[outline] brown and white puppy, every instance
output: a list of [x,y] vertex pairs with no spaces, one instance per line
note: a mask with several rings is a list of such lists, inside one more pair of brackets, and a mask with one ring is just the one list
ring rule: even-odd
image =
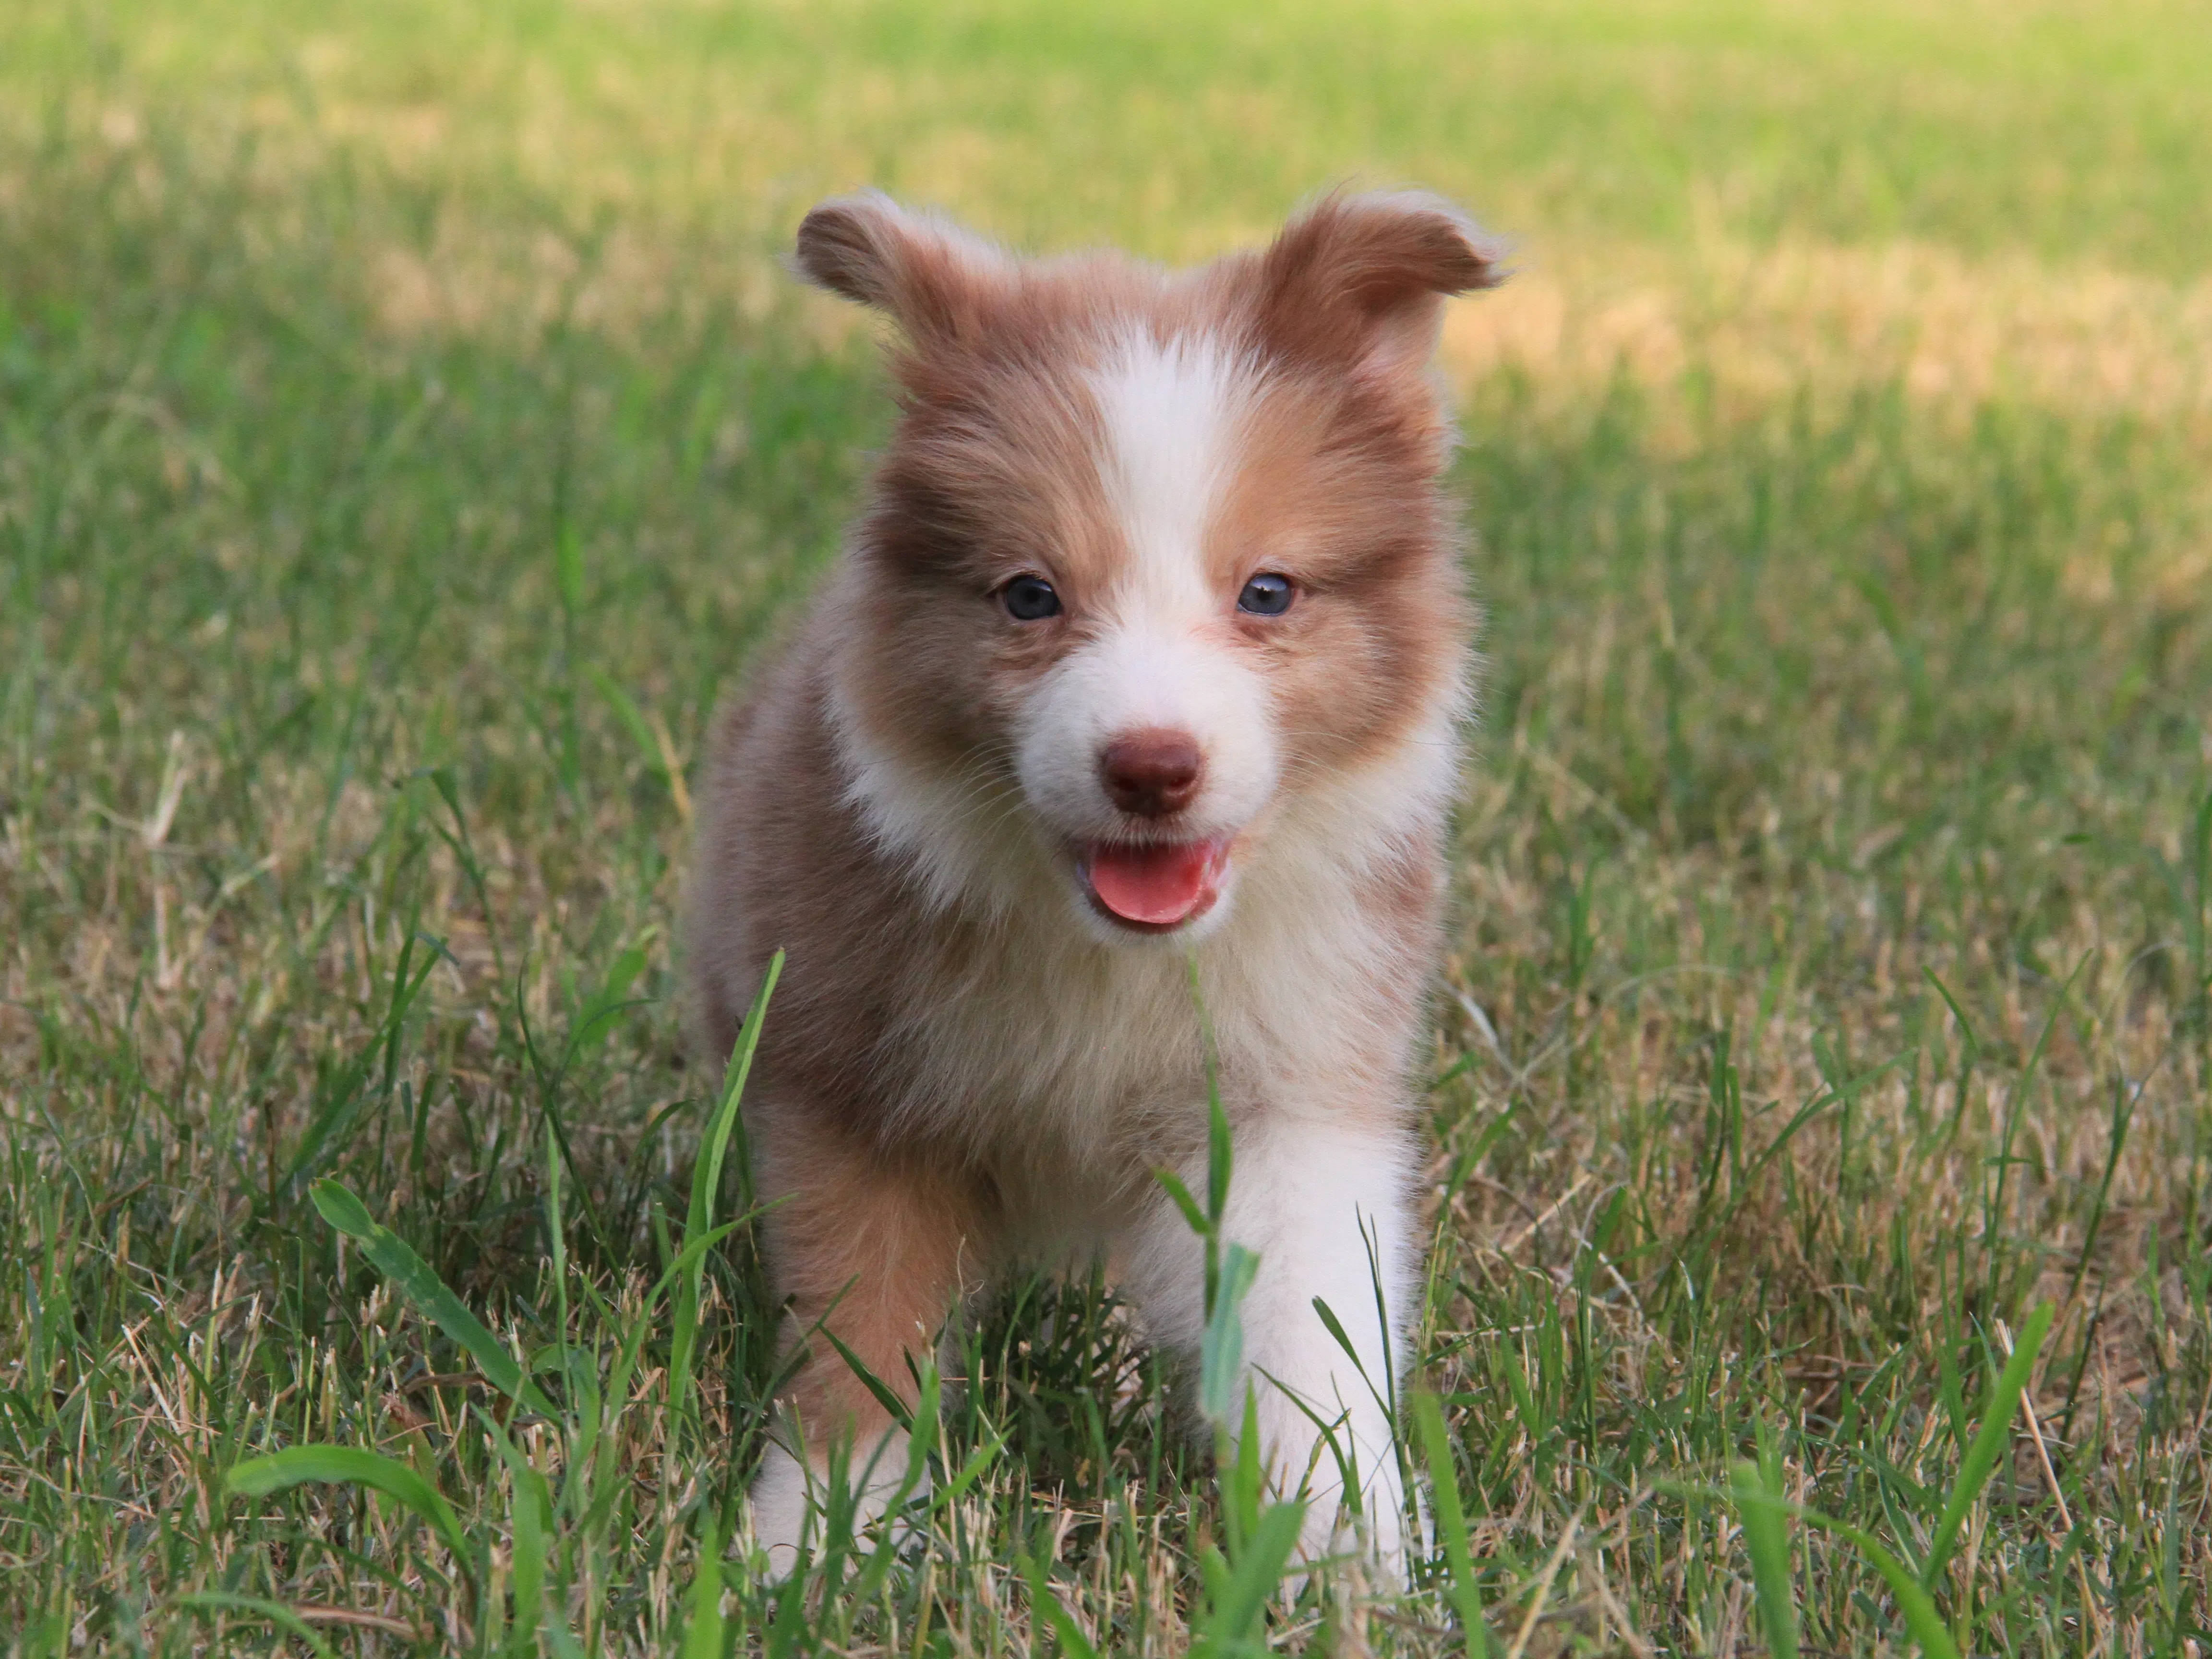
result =
[[[1416,1295],[1410,1068],[1439,941],[1445,830],[1471,662],[1453,516],[1438,485],[1452,434],[1430,366],[1443,295],[1492,284],[1492,258],[1465,218],[1432,197],[1332,196],[1299,216],[1268,248],[1175,274],[1109,254],[1030,262],[875,194],[826,202],[799,228],[799,270],[896,321],[902,413],[845,554],[789,650],[717,731],[687,929],[702,1048],[719,1065],[773,951],[788,951],[745,1108],[763,1198],[788,1197],[767,1221],[769,1261],[800,1341],[819,1320],[894,1389],[966,1291],[1011,1261],[1103,1253],[1153,1341],[1193,1350],[1202,1328],[1201,1247],[1155,1179],[1164,1167],[1204,1190],[1205,1062],[1187,966],[1194,957],[1235,1142],[1225,1231],[1261,1259],[1243,1317],[1265,1453],[1279,1488],[1310,1491],[1309,1553],[1339,1540],[1341,1467],[1292,1395],[1335,1431],[1355,1469],[1373,1549],[1400,1558],[1401,1496],[1383,1407]],[[905,1461],[882,1406],[818,1339],[793,1384],[786,1431],[754,1487],[755,1534],[778,1569],[792,1561],[834,1437],[894,1474]],[[1361,1376],[1314,1310],[1330,1305],[1359,1350]]]

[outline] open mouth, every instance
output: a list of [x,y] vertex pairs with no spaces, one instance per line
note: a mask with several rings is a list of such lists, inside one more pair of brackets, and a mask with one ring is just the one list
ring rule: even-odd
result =
[[1228,836],[1200,841],[1140,844],[1096,842],[1082,850],[1078,867],[1095,908],[1111,920],[1136,932],[1169,933],[1204,915],[1218,899],[1230,860]]

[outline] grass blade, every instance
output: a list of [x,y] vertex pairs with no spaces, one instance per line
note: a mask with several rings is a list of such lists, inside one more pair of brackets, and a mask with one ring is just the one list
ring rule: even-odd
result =
[[1017,1557],[1017,1565],[1029,1587],[1032,1629],[1031,1653],[1042,1653],[1042,1646],[1034,1632],[1040,1622],[1049,1627],[1059,1642],[1062,1653],[1074,1659],[1101,1659],[1097,1648],[1088,1638],[1050,1587],[1042,1556],[1024,1551]]
[[1155,1179],[1174,1202],[1194,1232],[1204,1239],[1211,1235],[1212,1225],[1181,1178],[1171,1170],[1162,1168],[1155,1172]]
[[770,959],[757,993],[746,1016],[726,1073],[715,1115],[702,1142],[700,1164],[695,1173],[687,1216],[687,1238],[695,1237],[711,1223],[711,1209],[718,1193],[722,1165],[769,1005],[784,964],[784,953],[778,950]]
[[1426,1390],[1415,1393],[1412,1403],[1414,1421],[1430,1471],[1432,1502],[1448,1575],[1447,1592],[1459,1617],[1469,1659],[1486,1659],[1489,1646],[1469,1545],[1469,1538],[1449,1441],[1439,1402]]
[[1194,951],[1186,958],[1190,993],[1200,1028],[1208,1107],[1208,1215],[1217,1224],[1224,1214],[1233,1169],[1232,1139],[1219,1088],[1218,1052],[1213,1031],[1201,991],[1197,956]]
[[2033,1085],[2051,1038],[2093,953],[2085,951],[2054,999],[2037,1040],[2008,1096],[2002,1134],[1996,1156],[1994,1190],[1984,1200],[1984,1243],[1990,1260],[1990,1284],[1993,1297],[2001,1277],[2001,1265],[2009,1255],[1999,1234],[2005,1219],[2005,1202],[2017,1133]]
[[667,782],[672,775],[651,728],[636,702],[610,675],[595,665],[586,665],[584,672],[631,738],[648,772]]
[[496,1452],[509,1471],[511,1484],[511,1589],[514,1614],[506,1651],[517,1659],[536,1651],[546,1610],[544,1589],[548,1576],[553,1498],[548,1481],[511,1441],[490,1414],[478,1407],[475,1413]]
[[225,1491],[240,1495],[262,1497],[304,1483],[355,1484],[380,1492],[409,1507],[429,1524],[471,1577],[476,1568],[454,1512],[437,1489],[415,1470],[391,1458],[356,1448],[317,1443],[293,1447],[234,1465],[224,1478]]
[[688,1618],[680,1649],[682,1659],[722,1659],[724,1624],[721,1605],[723,1585],[720,1541],[714,1517],[710,1512],[702,1520],[697,1564],[689,1600]]
[[613,1030],[619,1014],[641,1004],[628,996],[631,987],[646,965],[647,950],[643,941],[624,950],[610,967],[599,988],[580,1008],[563,1062],[564,1069],[580,1057],[604,1046]]
[[[1755,1478],[1748,1482],[1736,1481],[1723,1497],[1741,1510],[1759,1508],[1777,1519],[1792,1516],[1808,1527],[1824,1531],[1852,1545],[1885,1581],[1898,1603],[1910,1633],[1929,1659],[1960,1659],[1958,1650],[1932,1600],[1911,1571],[1881,1541],[1862,1529],[1817,1510],[1791,1502],[1768,1490],[1763,1480]],[[1717,1495],[1710,1490],[1655,1480],[1654,1489],[1701,1501]]]
[[199,1592],[176,1596],[171,1605],[199,1612],[236,1612],[264,1620],[302,1640],[319,1659],[336,1659],[331,1649],[313,1628],[290,1607],[264,1598],[221,1592]]
[[[921,1367],[919,1397],[904,1449],[906,1465],[896,1486],[884,1504],[882,1512],[888,1518],[900,1515],[927,1474],[930,1450],[938,1442],[943,1382],[933,1364],[925,1362]],[[897,1559],[902,1542],[896,1525],[884,1525],[878,1545],[845,1594],[852,1605],[867,1605],[873,1600]],[[932,1511],[953,1504],[998,1448],[995,1441],[972,1455],[963,1478],[932,1497]],[[872,1485],[873,1461],[862,1480]],[[876,1455],[880,1458],[886,1448],[879,1443]]]
[[911,1432],[914,1425],[914,1410],[826,1325],[818,1323],[814,1329],[829,1342],[849,1370],[902,1431]]
[[1280,1581],[1304,1520],[1304,1505],[1293,1500],[1273,1504],[1258,1521],[1226,1583],[1201,1626],[1191,1651],[1194,1656],[1265,1652],[1267,1647],[1261,1625],[1267,1601]]
[[2040,1348],[2056,1315],[2053,1304],[2045,1304],[2031,1313],[2021,1331],[2015,1349],[1990,1390],[1976,1433],[1962,1462],[1960,1470],[1933,1537],[1918,1579],[1922,1587],[1931,1589],[1947,1565],[1968,1511],[1989,1479],[2011,1437],[2011,1424]]
[[[686,1245],[703,1236],[709,1228],[725,1158],[769,1001],[785,961],[780,950],[771,958],[735,1044],[693,1174],[685,1225]],[[694,1260],[678,1290],[674,1315],[669,1389],[670,1409],[680,1414],[689,1411],[704,1277],[703,1256]]]
[[[1370,1395],[1374,1395],[1373,1384],[1366,1379],[1364,1365],[1355,1346],[1335,1313],[1324,1298],[1316,1296],[1310,1304],[1324,1327],[1353,1364],[1364,1381],[1367,1382]],[[1388,1405],[1378,1395],[1377,1404]]]
[[1929,1659],[1960,1659],[1958,1650],[1929,1595],[1901,1561],[1881,1543],[1861,1529],[1822,1514],[1773,1498],[1762,1490],[1750,1501],[1795,1515],[1807,1525],[1826,1530],[1853,1545],[1884,1579],[1897,1600],[1909,1632]]
[[1781,1493],[1766,1482],[1757,1465],[1744,1462],[1732,1470],[1731,1481],[1752,1565],[1759,1614],[1771,1653],[1778,1659],[1798,1659],[1797,1623],[1790,1585],[1788,1540],[1783,1514],[1774,1503],[1759,1499],[1779,1500]]
[[1911,1570],[1871,1533],[1771,1492],[1762,1479],[1736,1480],[1723,1494],[1705,1486],[1690,1486],[1667,1480],[1655,1480],[1651,1488],[1701,1502],[1717,1497],[1737,1509],[1762,1509],[1776,1517],[1790,1517],[1844,1541],[1867,1558],[1867,1565],[1881,1575],[1905,1619],[1905,1626],[1930,1659],[1960,1659],[1958,1649],[1933,1601]]
[[686,1244],[662,1275],[640,1301],[637,1312],[608,1376],[607,1399],[617,1409],[626,1398],[650,1323],[650,1311],[671,1287],[680,1280],[717,1244],[769,1209],[772,1206],[762,1206]]
[[365,1255],[415,1307],[471,1354],[487,1379],[520,1404],[545,1416],[558,1417],[557,1409],[524,1373],[520,1364],[404,1239],[374,1221],[359,1199],[340,1182],[325,1178],[314,1182],[309,1192],[317,1210],[334,1229],[359,1243]]
[[1231,1244],[1224,1258],[1217,1294],[1200,1343],[1200,1404],[1205,1415],[1216,1425],[1227,1425],[1235,1408],[1237,1383],[1243,1373],[1243,1336],[1241,1305],[1260,1265],[1258,1256],[1241,1245]]
[[585,601],[585,575],[580,538],[573,525],[563,521],[559,526],[554,541],[557,589],[563,609],[572,617],[582,611]]

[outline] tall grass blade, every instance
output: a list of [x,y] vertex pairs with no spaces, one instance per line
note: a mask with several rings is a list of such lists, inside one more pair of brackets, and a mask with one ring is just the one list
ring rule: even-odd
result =
[[[712,1224],[712,1212],[720,1186],[722,1167],[769,1001],[785,962],[780,950],[770,959],[729,1060],[714,1114],[708,1122],[693,1174],[685,1226],[686,1244],[702,1237]],[[704,1274],[704,1256],[694,1260],[678,1291],[674,1314],[669,1389],[670,1409],[682,1415],[690,1412]]]
[[824,1325],[817,1324],[814,1331],[829,1342],[854,1376],[902,1429],[911,1432],[915,1421],[913,1409],[852,1350],[836,1333]]
[[392,1459],[356,1448],[318,1443],[292,1447],[235,1465],[226,1474],[224,1486],[227,1492],[244,1496],[266,1496],[302,1483],[354,1484],[379,1491],[407,1506],[429,1524],[469,1575],[474,1577],[477,1568],[456,1516],[442,1495],[414,1469]]
[[1760,1508],[1777,1519],[1795,1518],[1806,1526],[1841,1539],[1854,1547],[1884,1580],[1897,1601],[1910,1633],[1929,1659],[1960,1659],[1959,1650],[1929,1594],[1914,1573],[1882,1542],[1862,1528],[1780,1497],[1756,1473],[1749,1481],[1735,1479],[1724,1494],[1665,1480],[1653,1481],[1653,1490],[1670,1492],[1686,1498],[1706,1500],[1718,1494],[1741,1511]]
[[1207,1207],[1210,1218],[1218,1225],[1224,1218],[1233,1172],[1233,1139],[1214,1072],[1209,1035],[1209,1056],[1207,1066],[1208,1119],[1208,1176]]
[[2023,1327],[2013,1352],[1985,1400],[1979,1426],[1964,1456],[1959,1474],[1933,1536],[1918,1578],[1922,1587],[1932,1589],[1948,1563],[1968,1512],[2011,1441],[2012,1420],[2056,1313],[2055,1305],[2046,1303],[2033,1311]]
[[[1240,1559],[1247,1541],[1258,1528],[1267,1474],[1258,1418],[1256,1389],[1248,1382],[1244,1390],[1242,1425],[1233,1437],[1224,1432],[1225,1425],[1217,1430],[1217,1476],[1221,1490],[1221,1512],[1228,1553]],[[1212,1589],[1216,1600],[1226,1584],[1225,1578]]]
[[416,1309],[469,1352],[488,1380],[521,1405],[548,1417],[559,1417],[558,1410],[524,1373],[519,1363],[404,1240],[372,1219],[361,1200],[340,1182],[325,1178],[314,1182],[309,1192],[316,1209],[334,1229],[356,1242],[371,1261]]
[[648,771],[666,782],[671,774],[650,726],[636,702],[611,676],[595,665],[586,665],[585,672],[633,740]]
[[[672,1287],[685,1278],[714,1247],[774,1206],[763,1205],[687,1243],[643,1297],[608,1375],[606,1398],[617,1410],[626,1399],[651,1323],[651,1311]],[[589,1372],[579,1373],[587,1379]]]
[[584,607],[586,579],[580,538],[573,524],[564,521],[559,526],[555,539],[556,568],[557,587],[562,606],[572,617]]
[[1200,1341],[1200,1404],[1206,1419],[1218,1425],[1228,1424],[1236,1407],[1237,1385],[1243,1375],[1243,1349],[1241,1305],[1260,1266],[1258,1256],[1241,1245],[1231,1244],[1224,1259],[1218,1291]]
[[1204,1238],[1209,1235],[1212,1224],[1182,1180],[1171,1170],[1163,1168],[1155,1172],[1155,1179],[1168,1194],[1194,1233]]
[[476,896],[483,921],[486,942],[492,954],[495,976],[502,985],[507,979],[503,950],[496,924],[498,913],[491,902],[484,869],[475,848],[460,799],[457,779],[451,766],[430,768],[427,775],[452,819],[451,830],[432,819],[432,827],[453,851]]
[[1794,1514],[1806,1524],[1828,1532],[1852,1544],[1884,1579],[1898,1602],[1909,1632],[1929,1659],[1960,1659],[1959,1650],[1930,1597],[1904,1563],[1870,1534],[1823,1514],[1777,1500],[1761,1489],[1747,1501],[1778,1508],[1783,1513]]
[[1448,1576],[1447,1592],[1461,1624],[1468,1659],[1486,1659],[1489,1649],[1480,1597],[1472,1559],[1469,1538],[1450,1443],[1440,1406],[1435,1395],[1425,1390],[1413,1394],[1411,1408],[1430,1474],[1432,1504]]
[[682,1659],[723,1659],[724,1621],[721,1606],[723,1589],[720,1539],[711,1511],[702,1518],[695,1577],[688,1599],[688,1618],[680,1649]]
[[1230,1659],[1231,1656],[1259,1655],[1268,1651],[1264,1625],[1266,1606],[1281,1579],[1303,1523],[1304,1505],[1292,1500],[1270,1505],[1249,1534],[1231,1573],[1200,1626],[1190,1652],[1208,1659]]
[[410,969],[417,935],[409,933],[392,981],[387,1012],[365,1050],[335,1078],[325,1103],[309,1128],[280,1184],[285,1191],[296,1194],[301,1184],[337,1156],[371,1097],[370,1078],[380,1047],[384,1052],[383,1093],[389,1095],[395,1071],[399,1036],[415,1001],[443,956],[434,948],[419,969]]
[[603,1046],[611,1033],[619,1013],[639,1004],[629,997],[629,991],[647,963],[647,947],[641,941],[624,950],[611,965],[599,988],[580,1008],[569,1041],[564,1066]]
[[[918,1400],[908,1432],[906,1468],[884,1506],[884,1515],[895,1517],[902,1512],[927,1473],[929,1453],[937,1442],[942,1400],[942,1380],[933,1363],[922,1364]],[[895,1527],[886,1524],[874,1550],[847,1593],[854,1605],[866,1605],[872,1601],[896,1561],[901,1542]],[[962,1474],[965,1478],[936,1496],[931,1506],[933,1510],[953,1504],[998,1449],[994,1445],[978,1450]]]
[[495,1419],[479,1407],[475,1413],[510,1477],[511,1591],[514,1615],[505,1650],[511,1659],[520,1659],[538,1650],[539,1633],[548,1611],[545,1593],[550,1553],[553,1504],[550,1486],[544,1476],[514,1444]]
[[2094,953],[2085,951],[2053,1000],[2037,1040],[2010,1092],[1995,1164],[1994,1191],[1985,1199],[1984,1243],[1990,1257],[1990,1288],[1993,1297],[1998,1286],[2001,1264],[2008,1257],[2000,1234],[2005,1220],[2005,1202],[2014,1158],[2013,1149],[2031,1091],[2051,1039],[2081,976]]
[[[1386,1388],[1378,1389],[1343,1324],[1325,1298],[1316,1296],[1310,1303],[1326,1328],[1350,1361],[1354,1370],[1392,1429],[1392,1455],[1398,1466],[1401,1490],[1410,1489],[1412,1472],[1402,1436],[1397,1432],[1400,1413],[1395,1365],[1389,1364],[1386,1347]],[[1389,1329],[1387,1300],[1382,1286],[1378,1242],[1362,1220],[1362,1235],[1367,1247],[1379,1329],[1387,1334]],[[1301,1409],[1322,1428],[1346,1475],[1347,1488],[1357,1492],[1363,1483],[1356,1479],[1357,1442],[1346,1435],[1352,1449],[1348,1455],[1339,1444],[1333,1429],[1300,1401]]]
[[1187,956],[1187,969],[1192,1001],[1199,1024],[1209,1117],[1208,1166],[1208,1214],[1218,1223],[1224,1211],[1232,1170],[1232,1143],[1219,1089],[1218,1052],[1213,1030],[1201,990],[1197,955],[1194,951]]
[[1050,1586],[1042,1554],[1025,1550],[1017,1556],[1017,1564],[1029,1588],[1032,1627],[1031,1654],[1042,1654],[1043,1645],[1036,1634],[1036,1627],[1041,1621],[1056,1638],[1062,1653],[1073,1659],[1100,1659],[1098,1650],[1072,1617]]
[[1760,1623],[1774,1659],[1796,1659],[1799,1652],[1797,1621],[1791,1590],[1788,1540],[1779,1502],[1782,1493],[1766,1480],[1759,1467],[1748,1462],[1736,1465],[1730,1474],[1752,1570]]

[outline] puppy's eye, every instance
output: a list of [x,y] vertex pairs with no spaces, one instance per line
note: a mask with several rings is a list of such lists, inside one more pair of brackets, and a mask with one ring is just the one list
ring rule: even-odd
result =
[[1016,578],[1000,591],[1000,601],[1008,615],[1018,623],[1041,620],[1058,614],[1062,608],[1058,595],[1049,582],[1031,574]]
[[1290,608],[1295,591],[1289,579],[1279,574],[1263,573],[1254,576],[1246,583],[1238,598],[1237,605],[1240,610],[1251,614],[1270,617],[1281,615]]

